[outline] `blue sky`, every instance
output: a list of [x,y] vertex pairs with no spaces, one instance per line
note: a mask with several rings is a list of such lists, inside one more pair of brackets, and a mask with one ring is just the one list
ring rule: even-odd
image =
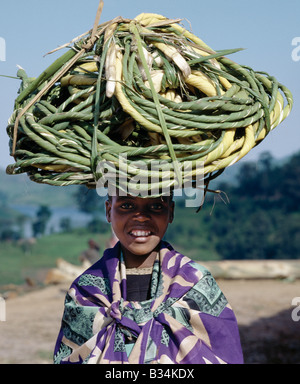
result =
[[[292,45],[293,38],[297,37],[300,45],[300,0],[250,0],[216,0],[212,1],[192,0],[152,0],[147,2],[139,0],[105,0],[101,23],[117,16],[132,18],[143,12],[159,13],[170,18],[186,18],[191,25],[192,31],[214,49],[244,48],[246,49],[230,57],[240,64],[248,65],[255,70],[265,71],[274,76],[291,90],[294,96],[295,105],[290,117],[272,132],[267,139],[246,156],[244,160],[255,160],[263,151],[269,151],[278,159],[300,151],[300,134],[299,130],[300,110],[298,106],[300,95],[300,49]],[[31,77],[36,77],[56,59],[63,51],[43,57],[45,53],[69,41],[92,27],[99,0],[53,0],[49,1],[31,0],[12,0],[1,6],[0,23],[0,41],[6,41],[5,62],[0,51],[0,74],[15,76],[17,71],[16,64],[21,65]],[[4,168],[14,160],[9,155],[6,131],[7,121],[13,110],[13,106],[20,83],[16,80],[0,77],[0,168]],[[295,53],[299,61],[292,60],[292,52],[296,49]]]

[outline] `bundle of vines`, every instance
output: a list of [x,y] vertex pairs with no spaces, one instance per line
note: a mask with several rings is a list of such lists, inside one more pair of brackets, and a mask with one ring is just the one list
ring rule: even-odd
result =
[[[102,160],[112,164],[118,173],[130,179],[138,173],[134,164],[141,162],[146,165],[146,183],[140,186],[141,190],[150,190],[150,164],[155,160],[163,162],[161,168],[157,170],[159,183],[164,183],[162,176],[166,170],[169,174],[168,181],[172,188],[180,187],[185,182],[180,175],[180,167],[186,161],[193,165],[200,161],[203,165],[202,175],[206,180],[242,158],[289,115],[293,102],[291,92],[270,75],[236,63],[227,57],[239,50],[215,51],[191,32],[183,27],[180,19],[172,20],[156,14],[142,14],[132,20],[118,17],[75,39],[67,47],[67,51],[37,78],[29,78],[22,68],[17,71],[22,83],[7,130],[10,140],[11,153],[16,162],[6,168],[9,174],[27,173],[34,182],[63,186],[81,183],[93,189],[102,175],[97,166]],[[197,167],[191,166],[192,177],[197,178]]]

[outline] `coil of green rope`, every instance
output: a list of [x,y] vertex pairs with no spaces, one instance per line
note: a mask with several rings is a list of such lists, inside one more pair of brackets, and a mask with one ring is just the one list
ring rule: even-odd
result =
[[[239,50],[215,51],[197,37],[180,25],[180,20],[171,20],[157,14],[142,14],[131,20],[119,17],[101,25],[75,42],[71,48],[36,79],[29,79],[22,68],[17,75],[23,80],[15,104],[15,109],[8,123],[7,131],[10,138],[11,153],[16,162],[7,167],[7,173],[14,174],[27,172],[32,181],[60,186],[83,184],[95,189],[98,181],[103,175],[97,166],[101,161],[111,162],[119,173],[130,179],[136,175],[135,162],[143,162],[147,168],[144,175],[145,185],[140,186],[141,190],[150,191],[151,170],[149,166],[152,160],[165,162],[157,172],[159,188],[164,185],[163,174],[169,169],[169,187],[174,188],[182,186],[184,182],[181,170],[183,162],[192,162],[192,180],[198,177],[209,179],[215,173],[237,162],[262,140],[289,115],[293,104],[292,93],[273,77],[234,62],[226,57]],[[201,176],[194,166],[198,162],[202,162]]]

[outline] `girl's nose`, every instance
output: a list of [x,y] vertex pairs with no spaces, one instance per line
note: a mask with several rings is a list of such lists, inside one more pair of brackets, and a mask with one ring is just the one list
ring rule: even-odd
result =
[[135,213],[134,218],[136,220],[142,222],[150,220],[150,215],[144,210],[139,210],[139,211]]

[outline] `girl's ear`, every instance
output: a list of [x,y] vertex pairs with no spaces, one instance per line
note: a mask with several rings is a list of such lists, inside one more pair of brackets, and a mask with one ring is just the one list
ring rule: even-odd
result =
[[111,221],[111,202],[108,200],[105,201],[106,214],[106,218],[109,224]]

